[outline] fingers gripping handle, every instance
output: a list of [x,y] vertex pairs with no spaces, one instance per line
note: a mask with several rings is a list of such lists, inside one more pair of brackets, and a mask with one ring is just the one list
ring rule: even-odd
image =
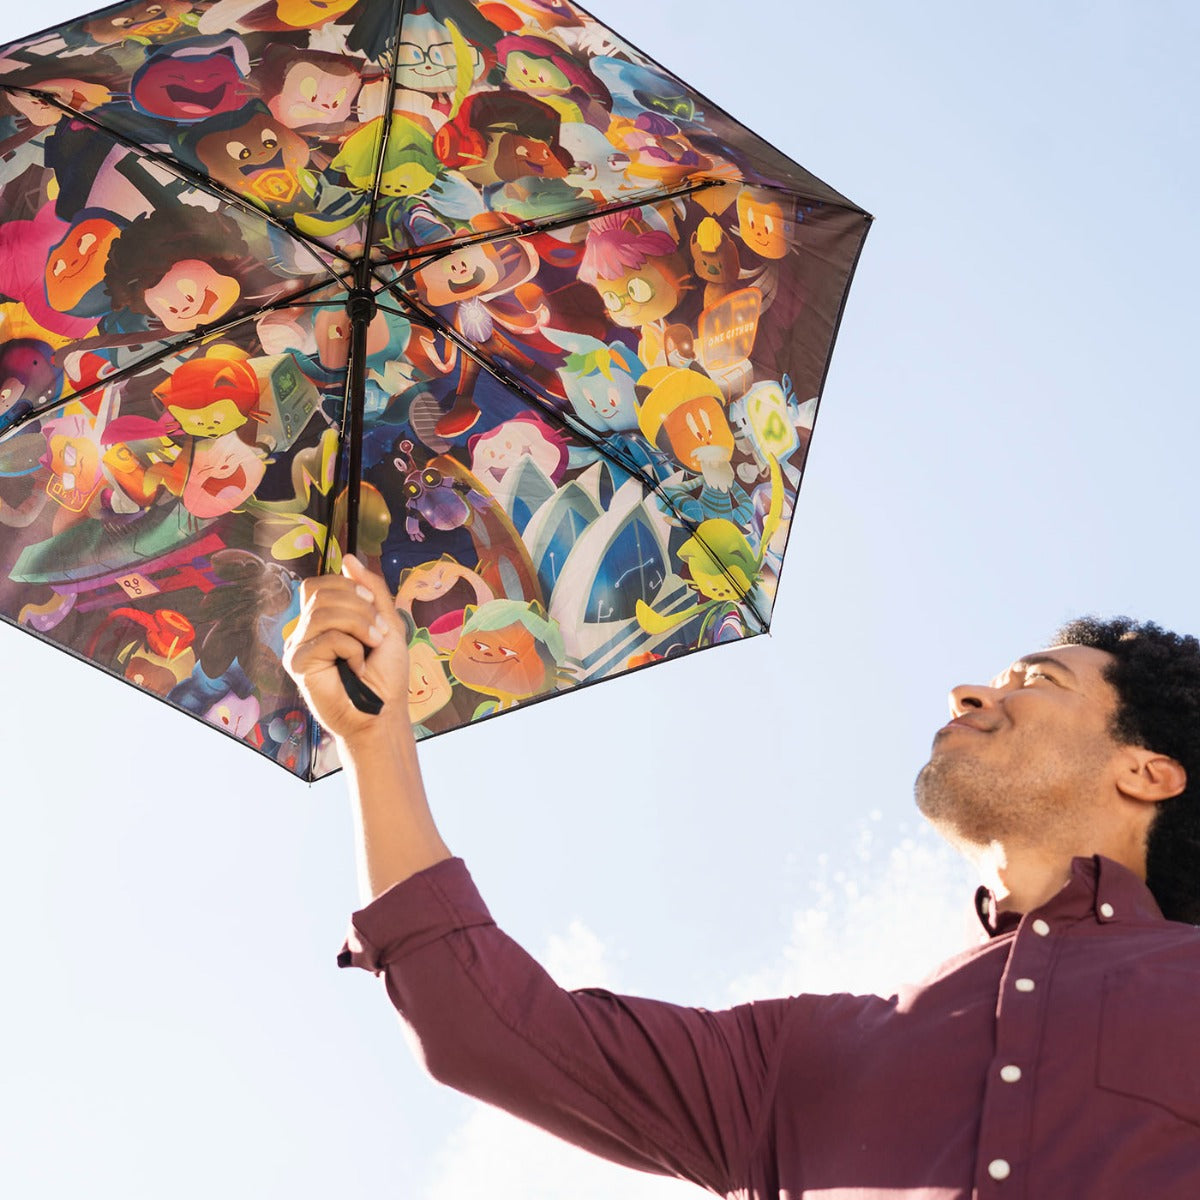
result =
[[336,662],[338,672],[348,697],[356,709],[370,715],[377,715],[382,711],[384,704],[381,698],[355,674],[348,661],[339,658]]

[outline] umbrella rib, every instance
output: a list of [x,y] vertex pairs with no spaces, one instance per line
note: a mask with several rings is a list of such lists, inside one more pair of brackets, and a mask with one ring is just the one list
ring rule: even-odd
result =
[[359,262],[357,281],[360,288],[366,289],[372,274],[370,264],[372,251],[374,247],[374,228],[382,187],[383,174],[395,105],[395,100],[398,90],[399,46],[402,39],[402,30],[407,8],[406,0],[397,0],[397,11],[395,45],[393,52],[393,60],[389,78],[389,86],[382,123],[381,137],[365,231],[364,246]]
[[608,215],[687,196],[729,182],[722,179],[704,178],[699,181],[681,185],[677,188],[639,193],[636,198],[628,198],[582,210],[572,215],[520,222],[439,243],[386,260],[387,265],[411,263],[411,267],[400,274],[400,280],[405,279],[415,271],[463,248],[495,240],[552,232],[578,224],[583,224],[599,216]]
[[148,147],[129,136],[97,120],[89,114],[64,103],[51,93],[36,89],[0,82],[0,90],[30,95],[87,124],[161,166],[200,189],[224,201],[244,214],[265,221],[311,250],[323,269],[337,282],[342,282],[322,256],[331,255],[350,266],[354,261],[342,251],[329,247],[305,234],[291,223],[249,202],[242,196],[177,159]]
[[492,376],[586,443],[608,461],[614,463],[625,473],[659,496],[681,525],[709,554],[760,627],[760,632],[768,631],[769,625],[747,592],[732,575],[722,560],[699,533],[697,525],[683,514],[663,491],[660,483],[645,473],[641,465],[626,461],[601,441],[590,427],[560,411],[527,386],[524,382],[487,357],[466,338],[418,301],[393,287],[388,289],[403,305],[422,317],[421,323],[440,333],[475,361]]
[[[329,302],[307,301],[296,303],[297,299],[327,288],[329,284],[321,282],[219,324],[202,326],[178,341],[165,344],[144,358],[99,379],[88,387],[34,408],[24,414],[8,428],[0,432],[0,443],[29,423],[70,403],[81,400],[98,390],[121,382],[194,346],[200,345],[211,338],[237,328],[269,312],[296,307],[323,307]],[[116,344],[135,344],[140,335],[134,334],[108,340],[100,349]]]

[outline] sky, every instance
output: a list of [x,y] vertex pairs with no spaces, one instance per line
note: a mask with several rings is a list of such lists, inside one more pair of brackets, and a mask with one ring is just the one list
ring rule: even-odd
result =
[[[807,467],[770,636],[609,683],[425,744],[420,756],[437,818],[452,849],[465,858],[498,921],[569,986],[596,985],[710,1008],[795,991],[884,990],[921,975],[965,943],[971,875],[915,815],[910,790],[955,683],[989,678],[1079,612],[1126,613],[1197,633],[1196,503],[1197,149],[1199,10],[1189,3],[847,3],[594,0],[592,13],[877,217],[848,304]],[[621,1172],[434,1085],[416,1062],[378,981],[333,964],[357,896],[346,786],[340,776],[307,787],[252,753],[7,627],[0,627],[0,941],[6,947],[0,1045],[0,1192],[27,1200],[346,1196],[358,1188],[407,1200],[644,1200],[698,1193],[682,1184]],[[80,11],[74,4],[46,0],[0,10],[0,42]]]

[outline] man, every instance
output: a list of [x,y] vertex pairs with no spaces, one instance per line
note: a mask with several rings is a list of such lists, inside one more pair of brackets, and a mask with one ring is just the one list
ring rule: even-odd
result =
[[[425,801],[407,717],[405,638],[385,583],[349,559],[343,576],[306,584],[304,610],[286,662],[319,718],[337,739],[355,799],[366,907],[356,914],[340,962],[384,974],[391,1000],[415,1031],[432,1075],[619,1163],[682,1177],[729,1197],[840,1200],[961,1200],[996,1197],[1108,1200],[1196,1200],[1200,1195],[1200,883],[1200,798],[1188,788],[1200,775],[1200,642],[1124,620],[1070,624],[1051,649],[1022,657],[988,685],[953,689],[951,721],[939,731],[917,783],[918,806],[980,869],[981,944],[944,964],[928,979],[891,997],[837,995],[771,1000],[714,1013],[590,990],[566,993],[493,924],[464,867],[442,843]],[[387,703],[381,717],[367,717],[349,706],[334,667],[342,656]]]

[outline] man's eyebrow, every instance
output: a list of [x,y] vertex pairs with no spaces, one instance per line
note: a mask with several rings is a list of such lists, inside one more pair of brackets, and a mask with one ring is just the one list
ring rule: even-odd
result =
[[1017,661],[1014,665],[1020,667],[1027,667],[1042,664],[1051,665],[1074,680],[1077,678],[1073,670],[1062,660],[1052,655],[1043,653],[1027,655]]

